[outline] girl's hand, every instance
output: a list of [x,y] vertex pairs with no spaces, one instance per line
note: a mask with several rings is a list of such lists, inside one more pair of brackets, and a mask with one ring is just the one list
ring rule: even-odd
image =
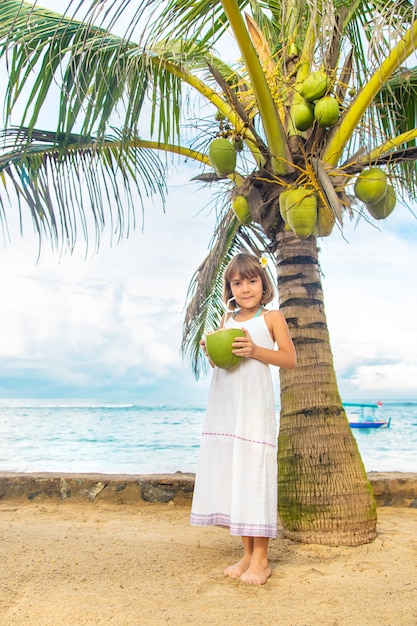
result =
[[207,351],[205,339],[203,339],[200,341],[200,345],[201,345],[205,355],[208,357],[208,353]]
[[252,340],[250,333],[244,328],[241,329],[245,332],[245,337],[236,337],[232,345],[232,352],[237,356],[245,358],[249,358],[253,357],[256,347]]
[[211,366],[212,367],[214,367],[214,364],[210,358],[207,350],[206,345],[205,339],[203,339],[200,341],[200,345],[201,345],[205,355],[208,359]]

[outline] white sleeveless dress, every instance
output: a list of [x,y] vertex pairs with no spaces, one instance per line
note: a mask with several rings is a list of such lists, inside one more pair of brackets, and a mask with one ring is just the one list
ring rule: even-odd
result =
[[[214,367],[202,435],[194,489],[190,523],[199,526],[214,525],[229,527],[231,535],[246,536],[275,537],[277,530],[277,434],[274,392],[270,366],[252,358],[242,358],[241,362],[233,369],[226,370]],[[254,343],[265,348],[273,349],[274,345],[263,314],[240,323],[231,317],[225,327],[247,329]]]

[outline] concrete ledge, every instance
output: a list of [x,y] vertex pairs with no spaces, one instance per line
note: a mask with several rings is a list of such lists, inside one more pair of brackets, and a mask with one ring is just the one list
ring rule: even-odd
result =
[[[32,474],[0,473],[0,502],[9,501],[33,502],[52,501],[74,503],[85,503],[142,504],[149,502],[191,502],[194,485],[194,474],[177,472],[173,474],[127,475],[87,474],[67,474],[39,473]],[[417,473],[386,472],[388,473],[370,472],[368,476],[372,485],[378,506],[417,507]]]
[[386,472],[388,473],[369,472],[368,477],[371,483],[378,506],[392,506],[417,508],[417,473]]
[[165,502],[183,500],[190,500],[194,485],[194,474],[178,472],[174,474],[137,475],[76,474],[36,473],[32,474],[0,473],[0,502],[7,500],[38,502],[47,500],[66,501],[75,503],[86,502],[95,502],[127,504],[135,504],[149,502]]

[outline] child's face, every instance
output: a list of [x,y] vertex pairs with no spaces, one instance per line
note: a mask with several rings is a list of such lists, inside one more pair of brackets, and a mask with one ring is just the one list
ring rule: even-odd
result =
[[263,288],[262,280],[260,276],[255,276],[247,278],[243,278],[236,274],[230,281],[230,286],[233,296],[234,296],[239,307],[244,308],[252,308],[259,307],[262,298]]

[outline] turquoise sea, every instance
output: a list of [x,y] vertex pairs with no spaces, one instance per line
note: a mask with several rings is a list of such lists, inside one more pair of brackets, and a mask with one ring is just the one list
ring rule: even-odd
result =
[[[188,472],[195,472],[204,407],[147,406],[131,405],[106,405],[95,402],[4,400],[0,402],[0,472],[34,472],[130,474]],[[391,419],[390,427],[370,430],[351,429],[355,436],[367,471],[390,471],[417,472],[417,400],[385,402],[378,410],[380,417]]]

